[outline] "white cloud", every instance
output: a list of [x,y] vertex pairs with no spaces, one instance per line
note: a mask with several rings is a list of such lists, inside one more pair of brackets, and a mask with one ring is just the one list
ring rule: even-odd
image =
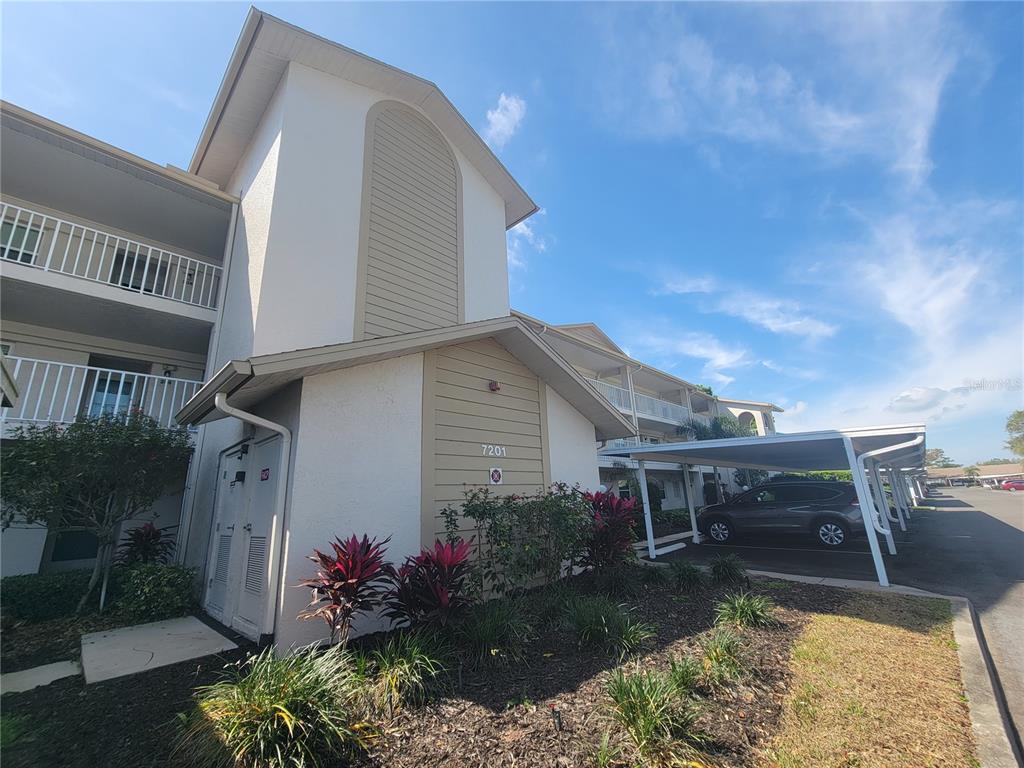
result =
[[[659,137],[682,137],[695,142],[701,157],[713,168],[721,166],[719,152],[707,153],[708,139],[717,137],[802,154],[814,154],[830,162],[870,156],[915,187],[925,180],[930,172],[929,143],[944,86],[961,61],[976,54],[948,6],[905,4],[799,6],[788,9],[772,4],[739,13],[729,6],[728,38],[699,33],[685,8],[628,7],[611,13],[606,34],[607,81],[602,102],[607,115],[628,131]],[[734,42],[748,37],[758,41],[758,60]]]
[[672,367],[679,355],[703,361],[702,375],[722,387],[734,381],[735,377],[725,372],[745,367],[753,363],[753,359],[747,349],[741,346],[725,343],[712,334],[701,332],[681,332],[670,329],[662,329],[657,333],[644,332],[631,339],[630,346],[643,360],[650,360],[663,369]]
[[740,318],[774,333],[795,335],[810,339],[826,338],[834,335],[837,329],[834,325],[815,318],[805,313],[796,302],[769,297],[749,291],[737,291],[724,294],[717,304],[718,311]]
[[767,369],[784,376],[810,381],[814,381],[822,378],[822,373],[816,370],[784,365],[778,363],[770,359],[764,359],[760,361],[761,365]]
[[[541,253],[546,252],[548,245],[547,238],[537,234],[529,220],[524,220],[513,227],[506,233],[507,245],[507,257],[509,267],[513,269],[525,269],[528,262],[528,252]],[[546,210],[541,209],[536,216],[546,215]]]
[[794,416],[804,413],[807,409],[807,404],[805,401],[799,400],[792,406],[786,410],[787,413]]
[[888,409],[899,412],[918,412],[932,410],[946,400],[949,394],[946,390],[934,387],[914,387],[900,393],[889,402]]
[[499,96],[497,106],[493,109],[488,110],[486,115],[487,123],[484,133],[484,140],[494,149],[502,149],[517,132],[522,121],[525,117],[527,109],[526,101],[520,97],[515,95],[508,96],[503,91]]
[[664,277],[662,284],[654,287],[650,292],[654,295],[678,295],[696,293],[710,293],[718,289],[717,283],[712,276],[696,276],[685,274],[673,274]]

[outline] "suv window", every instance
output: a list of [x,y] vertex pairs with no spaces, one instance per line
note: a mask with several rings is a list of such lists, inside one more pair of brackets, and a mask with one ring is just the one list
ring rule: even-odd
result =
[[789,500],[812,502],[816,502],[830,500],[837,498],[840,494],[839,490],[821,486],[791,486],[789,489]]
[[778,489],[763,489],[751,493],[748,497],[744,498],[742,501],[746,503],[768,503],[778,500]]

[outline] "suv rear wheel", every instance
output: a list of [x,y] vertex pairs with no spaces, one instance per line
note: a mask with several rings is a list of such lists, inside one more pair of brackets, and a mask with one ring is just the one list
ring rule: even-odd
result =
[[730,522],[723,518],[714,518],[709,521],[707,528],[707,532],[711,539],[718,543],[722,544],[726,543],[733,538],[733,530]]
[[830,548],[839,548],[844,546],[849,538],[849,531],[846,525],[835,519],[823,519],[815,522],[814,531],[819,543]]

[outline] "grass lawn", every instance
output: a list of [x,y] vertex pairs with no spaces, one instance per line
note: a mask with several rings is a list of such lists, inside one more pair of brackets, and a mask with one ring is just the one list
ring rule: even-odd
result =
[[836,614],[812,614],[792,653],[790,683],[782,720],[767,756],[778,768],[801,768],[805,766],[858,766],[879,768],[976,765],[969,713],[962,692],[962,685],[948,602],[895,595],[856,594]]
[[[666,578],[633,583],[634,592],[615,598],[653,633],[634,655],[624,659],[599,647],[581,646],[565,608],[537,593],[517,604],[525,622],[534,625],[519,661],[479,665],[460,647],[449,665],[443,688],[424,704],[406,706],[379,723],[380,733],[369,753],[355,760],[357,767],[430,768],[440,765],[509,768],[522,766],[624,768],[660,764],[655,757],[641,761],[636,750],[639,717],[617,715],[611,698],[616,678],[673,675],[689,661],[694,677],[678,719],[678,738],[686,740],[693,766],[971,766],[973,745],[946,605],[932,601],[871,595],[817,585],[757,580],[737,586],[707,584],[691,592],[680,591]],[[4,768],[56,764],[73,768],[101,765],[173,766],[177,714],[190,708],[192,687],[215,680],[227,658],[210,657],[86,687],[80,678],[64,679],[42,689],[3,696],[3,714],[33,725],[4,750]],[[725,597],[748,589],[775,602],[773,623],[735,629],[735,658],[723,667],[710,664],[724,649],[714,644],[716,608]],[[600,593],[599,586],[586,576],[575,581],[576,596]]]

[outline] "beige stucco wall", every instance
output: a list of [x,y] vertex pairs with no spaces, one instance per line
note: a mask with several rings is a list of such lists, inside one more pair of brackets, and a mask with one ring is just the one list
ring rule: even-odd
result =
[[547,429],[549,445],[551,481],[564,482],[570,485],[578,484],[584,490],[596,491],[600,484],[597,460],[594,426],[570,404],[546,384]]
[[[276,642],[283,647],[314,642],[328,636],[324,622],[295,620],[308,601],[310,593],[293,585],[313,574],[315,567],[307,558],[315,548],[326,549],[334,537],[367,534],[380,540],[389,537],[388,560],[398,563],[419,551],[422,384],[423,357],[421,353],[315,376],[304,379],[284,557],[283,604],[278,618]],[[357,633],[381,628],[381,622],[363,618],[354,626]]]

